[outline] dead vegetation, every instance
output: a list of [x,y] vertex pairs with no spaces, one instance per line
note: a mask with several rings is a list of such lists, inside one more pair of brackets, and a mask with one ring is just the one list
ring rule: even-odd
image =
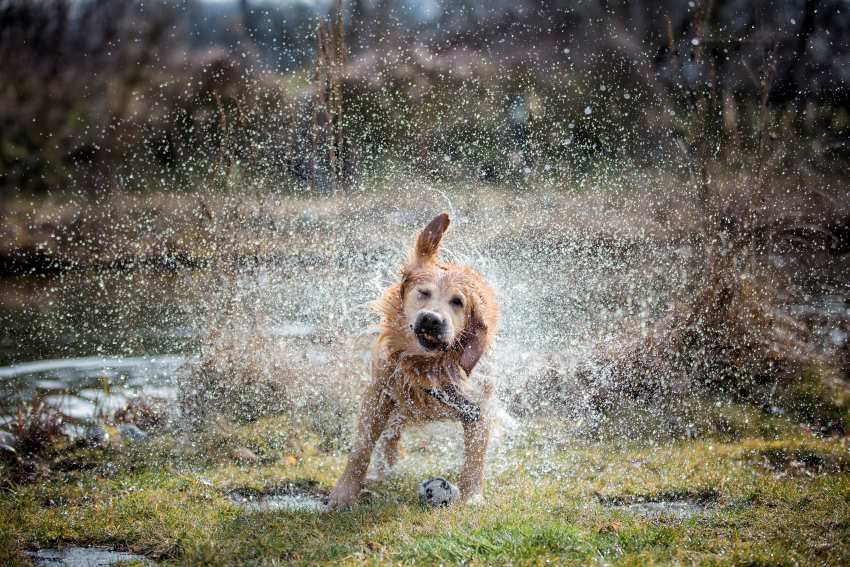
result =
[[[202,342],[199,359],[178,380],[180,423],[196,429],[228,422],[246,423],[274,414],[284,414],[293,423],[318,435],[326,447],[337,447],[347,442],[348,425],[353,416],[359,390],[357,353],[341,337],[314,335],[303,337],[281,337],[273,335],[268,314],[259,308],[260,294],[266,291],[260,283],[268,274],[267,268],[231,261],[229,241],[219,238],[214,272],[217,279],[199,312],[210,331]],[[328,355],[313,355],[317,342]]]
[[[828,378],[840,373],[835,359],[826,357],[813,345],[812,328],[790,314],[776,274],[769,278],[739,253],[714,256],[707,269],[663,317],[652,325],[648,332],[636,339],[627,334],[608,344],[601,345],[593,356],[571,376],[558,372],[557,367],[549,368],[531,394],[535,397],[530,406],[543,399],[557,411],[573,412],[587,410],[611,415],[637,411],[674,420],[665,425],[683,435],[691,434],[681,424],[701,422],[694,414],[706,414],[706,407],[721,401],[756,405],[769,413],[781,413],[814,426],[822,432],[843,434],[850,423],[842,394],[830,388]],[[628,429],[636,424],[622,423]],[[563,405],[552,404],[563,399]]]
[[146,397],[137,397],[129,399],[126,406],[118,410],[112,418],[117,423],[122,423],[133,424],[145,432],[152,431],[159,431],[164,429],[169,425],[171,414],[168,404],[168,400]]
[[13,438],[13,445],[3,445],[4,450],[0,454],[0,489],[5,489],[18,484],[28,484],[42,481],[50,475],[50,468],[44,456],[69,441],[63,426],[66,419],[61,413],[50,407],[41,398],[36,398],[29,403],[18,408],[14,420],[8,426]]
[[317,192],[336,192],[344,188],[347,175],[347,149],[345,141],[343,83],[347,51],[345,43],[345,31],[342,4],[341,0],[337,0],[333,16],[330,22],[321,22],[317,29],[316,59],[313,79],[315,91],[312,132],[313,146],[311,185]]
[[312,364],[301,350],[306,344],[270,340],[256,329],[250,331],[215,333],[204,346],[200,362],[179,383],[181,420],[191,427],[202,428],[215,423],[232,422],[250,422],[269,415],[282,414],[301,427],[318,435],[324,448],[344,446],[348,440],[349,422],[353,419],[359,387],[357,360],[352,354],[343,354],[337,359]]
[[17,410],[15,419],[10,426],[10,431],[17,439],[17,450],[24,457],[30,457],[42,452],[60,442],[67,441],[67,436],[64,430],[65,416],[51,407],[42,399],[37,398]]
[[[771,388],[783,385],[800,374],[805,365],[816,362],[815,354],[807,342],[806,327],[783,311],[783,302],[772,280],[757,275],[740,264],[740,259],[729,255],[716,258],[689,292],[690,299],[672,306],[669,314],[663,318],[639,342],[610,348],[600,353],[600,359],[607,361],[600,370],[603,383],[620,384],[619,392],[633,399],[678,396],[691,392],[695,388],[727,393],[733,396],[747,396],[766,386]],[[684,381],[671,379],[683,375],[689,378]]]
[[[769,179],[776,176],[794,150],[788,116],[799,111],[799,100],[790,101],[787,107],[771,107],[779,61],[775,48],[764,52],[760,58],[719,58],[710,43],[717,43],[712,1],[699,6],[687,31],[690,45],[682,48],[685,34],[677,37],[668,21],[668,50],[664,55],[674,81],[654,86],[665,108],[686,108],[690,119],[680,124],[675,137],[692,185],[691,208],[699,227],[692,238],[695,254],[689,283],[677,295],[666,315],[655,320],[647,332],[627,331],[613,343],[599,345],[593,357],[568,380],[550,371],[543,378],[545,385],[533,394],[539,399],[567,398],[563,390],[572,390],[575,400],[565,406],[575,412],[577,392],[590,410],[606,414],[635,410],[690,423],[708,405],[720,400],[752,404],[810,423],[823,432],[843,434],[850,425],[850,414],[842,394],[830,390],[830,378],[841,374],[841,357],[827,356],[816,346],[812,327],[790,311],[793,274],[775,269],[765,260],[798,232],[793,227],[807,227],[810,251],[827,235],[835,236],[825,249],[840,254],[841,231],[833,228],[841,207],[831,202],[822,218],[805,224],[784,210],[779,218],[768,217]],[[750,89],[758,94],[757,111],[747,126],[731,118],[728,106],[736,87],[733,82],[723,80],[720,66],[745,68]],[[729,156],[748,155],[752,162],[739,170],[731,165]],[[733,171],[729,189],[718,184],[726,169]],[[690,79],[683,51],[689,52]],[[632,432],[632,424],[623,423]]]

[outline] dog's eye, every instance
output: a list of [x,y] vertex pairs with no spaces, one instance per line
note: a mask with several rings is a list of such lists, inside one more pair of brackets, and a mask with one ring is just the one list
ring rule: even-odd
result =
[[430,290],[426,290],[420,289],[419,291],[418,289],[419,297],[422,299],[426,299],[430,298],[432,294]]
[[454,297],[450,300],[450,304],[455,307],[463,307],[463,300],[459,297]]

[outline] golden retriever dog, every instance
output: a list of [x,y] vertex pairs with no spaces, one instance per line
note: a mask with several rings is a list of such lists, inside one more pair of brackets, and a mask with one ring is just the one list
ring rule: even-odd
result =
[[[400,281],[388,288],[377,306],[382,317],[379,335],[372,349],[371,370],[372,378],[362,400],[357,434],[345,470],[327,499],[329,509],[341,509],[353,505],[363,487],[373,450],[380,439],[379,455],[384,457],[371,476],[376,480],[383,478],[386,467],[394,464],[398,456],[401,430],[406,425],[436,420],[460,420],[464,435],[464,461],[459,481],[462,502],[479,502],[482,497],[484,461],[490,434],[489,402],[494,388],[484,378],[474,382],[470,377],[478,361],[490,346],[498,324],[499,312],[494,293],[481,276],[469,268],[439,260],[438,253],[440,242],[450,223],[447,213],[435,217],[420,233],[406,263],[402,268]],[[472,391],[478,391],[480,400],[472,400]]]

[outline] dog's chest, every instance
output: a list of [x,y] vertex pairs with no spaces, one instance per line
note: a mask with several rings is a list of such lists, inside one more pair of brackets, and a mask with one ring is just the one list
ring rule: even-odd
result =
[[395,402],[396,413],[407,422],[443,420],[454,420],[468,423],[483,419],[491,389],[473,380],[467,379],[462,383],[447,381],[435,381],[428,383],[391,380],[384,392]]
[[456,409],[443,403],[439,400],[423,390],[416,392],[406,392],[401,395],[393,396],[396,403],[396,411],[399,416],[403,418],[405,422],[413,422],[447,420],[459,420],[460,416]]

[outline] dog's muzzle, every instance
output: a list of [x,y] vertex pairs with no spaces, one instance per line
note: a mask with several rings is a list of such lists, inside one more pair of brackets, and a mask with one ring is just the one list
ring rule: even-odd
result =
[[420,345],[427,350],[445,350],[447,347],[446,335],[447,325],[445,320],[437,313],[430,311],[423,311],[418,314],[413,327],[414,332]]

